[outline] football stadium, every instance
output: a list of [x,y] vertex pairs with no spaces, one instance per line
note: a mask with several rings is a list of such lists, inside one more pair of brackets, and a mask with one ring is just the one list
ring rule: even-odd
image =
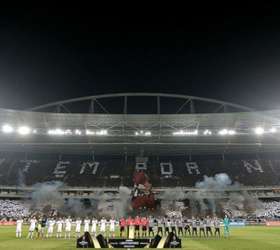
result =
[[111,247],[124,248],[144,247],[157,248],[212,249],[280,249],[280,215],[280,110],[257,111],[252,108],[229,102],[201,97],[178,94],[154,93],[116,93],[82,97],[54,102],[24,110],[0,109],[0,249],[73,249],[81,247],[107,248]]

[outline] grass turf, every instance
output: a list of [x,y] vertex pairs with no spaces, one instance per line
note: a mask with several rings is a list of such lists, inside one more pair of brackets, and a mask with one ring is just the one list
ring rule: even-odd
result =
[[[226,239],[222,237],[221,239],[211,238],[205,239],[184,237],[182,240],[183,249],[190,250],[261,250],[280,250],[280,227],[268,227],[260,226],[256,227],[250,226],[249,227],[239,228],[231,228],[231,234],[230,238]],[[41,249],[75,249],[75,239],[73,238],[70,240],[51,238],[53,239],[29,240],[26,239],[27,229],[28,228],[24,227],[23,234],[23,238],[19,239],[15,238],[15,226],[0,226],[0,250],[18,250]]]

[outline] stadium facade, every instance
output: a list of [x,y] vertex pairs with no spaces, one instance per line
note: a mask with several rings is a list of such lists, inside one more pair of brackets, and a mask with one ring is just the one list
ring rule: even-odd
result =
[[57,180],[67,184],[60,191],[65,197],[92,198],[99,189],[118,193],[119,186],[123,185],[133,187],[132,176],[135,169],[146,170],[157,193],[167,189],[179,188],[185,192],[196,191],[195,183],[203,179],[203,175],[212,176],[219,173],[227,173],[233,182],[242,183],[238,188],[227,192],[235,192],[245,190],[262,199],[280,199],[280,110],[256,111],[240,105],[211,99],[181,95],[153,93],[120,93],[84,97],[47,104],[27,110],[16,110],[0,109],[0,130],[0,198],[22,198],[31,193],[35,183]]

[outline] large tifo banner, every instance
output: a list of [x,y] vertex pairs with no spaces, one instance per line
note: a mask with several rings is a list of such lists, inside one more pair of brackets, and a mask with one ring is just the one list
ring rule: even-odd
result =
[[7,226],[16,225],[16,222],[14,221],[0,221],[0,226]]
[[280,226],[280,221],[267,221],[266,224],[266,226]]

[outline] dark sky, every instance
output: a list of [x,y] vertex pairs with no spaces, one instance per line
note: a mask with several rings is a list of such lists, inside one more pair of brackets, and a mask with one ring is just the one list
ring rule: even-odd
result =
[[247,6],[242,11],[225,9],[211,14],[191,14],[190,10],[184,15],[178,14],[156,16],[98,16],[96,12],[80,9],[33,9],[29,10],[13,9],[1,9],[0,16],[0,107],[13,108],[26,108],[53,101],[82,96],[105,93],[120,92],[167,92],[185,94],[214,98],[238,103],[258,109],[280,108],[280,17],[276,15],[280,11],[267,5],[261,7],[256,11]]

